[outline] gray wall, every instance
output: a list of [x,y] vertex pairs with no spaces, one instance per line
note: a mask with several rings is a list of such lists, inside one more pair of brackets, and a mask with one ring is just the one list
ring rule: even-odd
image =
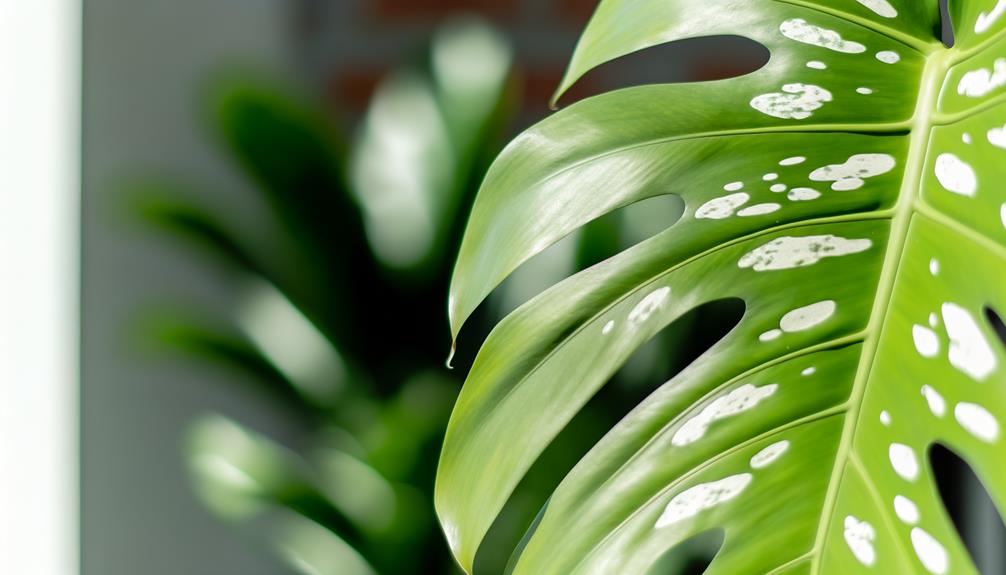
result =
[[89,0],[85,1],[84,86],[83,358],[82,433],[83,566],[85,575],[196,575],[285,573],[264,549],[254,547],[205,511],[190,490],[180,456],[184,429],[193,416],[216,409],[280,436],[289,431],[270,406],[240,392],[234,374],[211,372],[204,366],[142,353],[136,325],[143,312],[160,304],[193,299],[224,302],[227,278],[210,274],[130,216],[116,187],[126,176],[147,173],[175,174],[206,183],[220,201],[232,200],[244,182],[214,146],[197,117],[196,96],[207,74],[234,61],[270,68],[289,68],[286,4],[279,0]]

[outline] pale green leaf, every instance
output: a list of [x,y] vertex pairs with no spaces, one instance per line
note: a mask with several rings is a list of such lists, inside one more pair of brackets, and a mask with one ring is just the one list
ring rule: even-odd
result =
[[470,572],[483,537],[526,471],[575,414],[643,344],[679,317],[707,302],[737,298],[747,306],[738,325],[687,369],[657,389],[610,431],[560,483],[510,564],[514,574],[644,573],[677,544],[714,528],[726,536],[708,574],[818,573],[970,573],[975,569],[941,502],[927,460],[927,448],[939,441],[970,462],[1000,509],[1006,508],[1006,438],[1006,351],[984,310],[1006,310],[1006,5],[1001,0],[965,0],[951,3],[958,43],[949,49],[940,42],[937,0],[603,0],[579,43],[560,93],[590,69],[636,50],[679,39],[726,34],[745,36],[768,47],[772,59],[753,74],[717,82],[632,87],[583,100],[524,132],[497,158],[480,191],[455,269],[449,304],[453,333],[498,284],[528,259],[596,218],[640,200],[669,193],[683,197],[686,213],[655,236],[550,288],[503,320],[484,343],[454,410],[440,462],[435,504],[443,527],[460,565]]

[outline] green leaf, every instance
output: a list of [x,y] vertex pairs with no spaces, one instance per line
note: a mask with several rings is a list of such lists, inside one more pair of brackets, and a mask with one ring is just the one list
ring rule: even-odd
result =
[[[375,500],[385,494],[374,489],[364,498],[347,508],[342,505],[346,501],[333,501],[328,494],[342,487],[331,484],[324,487],[307,464],[294,453],[224,417],[214,415],[204,417],[192,425],[189,433],[187,449],[189,467],[196,487],[209,508],[222,517],[237,522],[246,522],[267,512],[293,512],[316,525],[322,527],[354,549],[371,565],[381,564],[362,533],[361,519],[365,522]],[[351,456],[338,460],[330,459],[325,462],[327,479],[354,477],[345,471]],[[353,471],[365,468],[364,464],[357,462]]]
[[766,45],[772,56],[767,65],[753,74],[718,82],[633,87],[590,98],[561,111],[519,136],[494,163],[477,198],[452,280],[449,308],[454,336],[486,295],[529,258],[593,220],[637,201],[666,194],[682,196],[686,213],[666,230],[548,289],[498,324],[476,359],[450,421],[438,473],[436,509],[456,559],[468,571],[485,534],[525,472],[573,416],[645,342],[690,310],[709,302],[739,297],[747,307],[738,325],[684,371],[654,391],[592,448],[558,486],[510,562],[513,574],[644,573],[683,540],[721,528],[726,539],[707,573],[968,573],[975,569],[941,502],[926,460],[928,446],[945,443],[971,464],[1001,510],[1005,508],[1006,351],[983,310],[1006,310],[1006,113],[1006,1],[963,0],[952,5],[958,44],[948,49],[940,42],[937,0],[603,0],[580,41],[559,94],[590,69],[621,56],[660,43],[707,35],[742,35]]
[[438,30],[431,45],[429,73],[407,68],[396,71],[382,81],[370,104],[350,162],[350,177],[355,197],[363,212],[368,240],[376,257],[390,269],[407,270],[440,262],[459,208],[480,160],[480,155],[496,126],[510,74],[511,52],[506,40],[489,25],[475,18],[450,21]]

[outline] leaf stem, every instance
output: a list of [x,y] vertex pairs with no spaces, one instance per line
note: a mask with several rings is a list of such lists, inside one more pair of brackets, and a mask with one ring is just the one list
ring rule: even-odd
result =
[[895,282],[904,253],[911,222],[917,208],[932,125],[932,117],[942,84],[948,69],[948,52],[931,55],[923,73],[920,85],[920,96],[912,121],[913,127],[903,183],[895,209],[889,243],[871,316],[861,362],[854,382],[850,404],[818,528],[811,574],[822,573],[822,552],[828,537],[845,469],[852,456],[852,448],[867,385],[870,379],[881,335],[888,315]]

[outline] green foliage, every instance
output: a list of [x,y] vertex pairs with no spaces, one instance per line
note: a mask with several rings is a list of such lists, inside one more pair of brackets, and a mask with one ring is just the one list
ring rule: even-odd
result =
[[1006,346],[996,314],[1006,312],[1006,49],[1006,1],[952,0],[957,45],[949,49],[941,43],[937,0],[603,0],[578,45],[559,95],[589,70],[627,54],[662,43],[707,35],[742,35],[768,47],[772,59],[756,73],[718,82],[638,86],[589,98],[554,115],[520,135],[495,161],[478,195],[451,282],[449,309],[454,336],[482,300],[521,264],[591,221],[636,202],[673,193],[683,199],[686,211],[661,232],[551,287],[499,323],[478,354],[451,418],[438,471],[435,508],[456,558],[469,573],[500,510],[546,447],[641,346],[691,311],[710,302],[742,301],[744,316],[700,358],[652,393],[606,434],[558,485],[510,559],[510,573],[650,573],[669,565],[678,544],[719,529],[726,536],[707,573],[968,573],[976,571],[939,498],[927,457],[932,444],[947,445],[971,464],[1000,510],[1006,509],[1006,436]]
[[247,202],[265,207],[256,217],[242,218],[239,210],[212,204],[213,197],[157,180],[133,190],[140,213],[234,273],[237,287],[220,326],[195,306],[152,322],[161,341],[190,355],[239,369],[252,389],[265,390],[301,430],[303,438],[286,447],[222,415],[208,415],[190,428],[187,455],[197,489],[214,513],[243,527],[253,537],[266,537],[291,567],[311,575],[413,573],[418,563],[431,573],[451,573],[454,563],[442,545],[430,499],[437,451],[458,384],[441,373],[447,335],[440,307],[453,248],[462,234],[463,220],[510,114],[510,52],[507,43],[484,23],[459,19],[439,29],[430,43],[429,58],[394,73],[381,84],[356,137],[349,143],[323,106],[264,80],[245,77],[220,82],[212,93],[209,117],[225,148],[254,184]]

